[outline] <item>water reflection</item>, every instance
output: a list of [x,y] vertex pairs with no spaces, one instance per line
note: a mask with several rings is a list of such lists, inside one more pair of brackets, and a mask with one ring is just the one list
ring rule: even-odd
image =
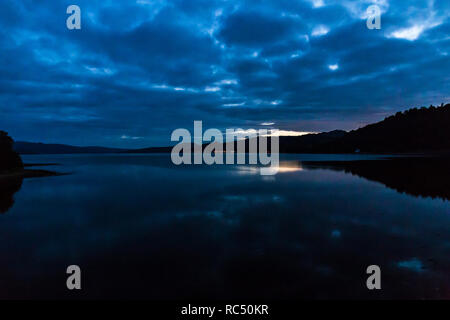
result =
[[22,177],[14,176],[8,176],[4,177],[0,177],[0,214],[4,214],[13,206],[14,202],[14,194],[19,191],[22,185],[23,179]]
[[[54,176],[61,176],[67,173],[59,173],[51,171],[43,170],[42,169],[38,170],[33,169],[31,170],[27,169],[20,172],[11,173],[5,174],[0,175],[0,214],[4,214],[12,208],[14,204],[14,195],[21,189],[22,185],[24,179],[29,178],[38,178]],[[41,166],[55,165],[53,164],[42,164]],[[37,165],[25,165],[29,167]]]
[[280,161],[280,163],[278,169],[278,173],[294,172],[303,170],[303,168],[300,161]]
[[386,186],[399,192],[415,196],[438,198],[450,200],[450,158],[442,157],[412,157],[408,158],[396,158],[381,160],[336,161],[304,161],[303,164],[306,169],[321,169],[325,168],[329,169],[353,174],[374,181],[381,182]]
[[[31,162],[61,162],[60,171],[75,173],[64,176],[25,180],[13,206],[8,214],[0,216],[0,298],[73,298],[220,299],[257,298],[278,299],[323,298],[450,298],[450,202],[403,195],[380,184],[337,170],[327,170],[325,164],[313,164],[297,159],[284,160],[280,165],[290,171],[268,178],[241,166],[173,166],[168,155],[130,156],[92,155],[88,156],[42,156],[27,160]],[[82,292],[69,292],[65,286],[65,268],[71,264],[78,264],[85,274]],[[380,264],[383,276],[381,292],[370,292],[365,288],[366,269],[369,264]]]
[[[274,173],[276,174],[281,173],[287,173],[291,172],[302,171],[303,169],[302,164],[300,161],[292,160],[286,160],[284,161],[280,161],[278,166],[272,168]],[[254,175],[261,175],[260,167],[255,165],[238,165],[236,168],[238,176],[239,175],[251,174]],[[271,177],[268,175],[264,177]]]

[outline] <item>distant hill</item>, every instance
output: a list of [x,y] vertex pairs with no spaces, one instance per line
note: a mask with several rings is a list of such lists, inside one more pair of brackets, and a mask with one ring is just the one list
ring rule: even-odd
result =
[[450,104],[443,105],[439,107],[431,106],[427,108],[423,107],[419,109],[415,108],[400,112],[381,121],[350,132],[336,130],[329,132],[292,137],[280,137],[279,144],[280,153],[352,153],[356,152],[371,153],[450,153]]
[[382,121],[349,132],[342,137],[328,143],[315,147],[314,152],[331,152],[348,153],[358,151],[368,153],[409,153],[432,152],[450,152],[450,104],[437,107],[431,106],[428,108],[414,108],[403,112],[399,112],[392,116],[386,118]]
[[[172,149],[172,147],[149,147],[147,148],[137,149],[133,149],[122,151],[125,153],[170,153]],[[193,146],[192,149],[193,151]]]
[[279,141],[279,145],[280,153],[315,153],[322,145],[326,145],[332,142],[345,136],[348,132],[341,130],[333,130],[335,131],[326,132],[315,134],[310,134],[299,136],[281,136]]
[[[386,118],[382,121],[349,132],[338,130],[316,134],[311,134],[300,136],[281,136],[279,142],[280,153],[352,153],[356,152],[369,153],[450,153],[450,104],[437,107],[431,106],[427,108],[413,108]],[[164,148],[150,148],[127,151],[132,153],[136,152],[140,153],[171,152],[171,147]],[[248,150],[249,141],[246,140],[246,150]]]
[[0,173],[4,172],[15,171],[13,170],[23,169],[23,165],[22,161],[20,157],[13,149],[13,141],[11,137],[9,137],[7,133],[3,131],[0,131]]
[[[340,130],[334,130],[334,131],[315,134],[310,134],[299,136],[280,136],[280,153],[304,153],[313,152],[314,147],[323,144],[333,141],[338,138],[343,137],[346,133],[346,131]],[[172,151],[172,147],[148,147],[150,148],[137,149],[124,151],[128,153],[169,153]],[[245,150],[249,151],[249,141],[248,138],[245,142]],[[226,150],[229,143],[224,143],[223,148],[224,152]],[[194,144],[191,142],[191,150],[194,151]],[[268,148],[270,151],[270,140],[268,140]],[[234,149],[237,150],[236,142],[234,142]],[[203,144],[203,149],[209,144]]]
[[[450,104],[437,107],[431,106],[427,108],[413,108],[386,118],[382,121],[349,132],[338,130],[316,134],[309,134],[301,136],[282,136],[279,141],[280,153],[352,153],[356,152],[371,153],[425,153],[429,152],[450,153]],[[173,147],[153,147],[138,149],[123,149],[99,147],[81,147],[59,144],[51,144],[20,142],[16,142],[13,149],[22,154],[59,154],[82,153],[170,153]],[[248,139],[245,146],[248,151]]]
[[96,146],[82,147],[60,144],[50,144],[38,143],[24,142],[18,141],[14,143],[14,150],[21,154],[70,154],[93,153],[116,153],[126,151],[123,149],[114,148],[98,147]]

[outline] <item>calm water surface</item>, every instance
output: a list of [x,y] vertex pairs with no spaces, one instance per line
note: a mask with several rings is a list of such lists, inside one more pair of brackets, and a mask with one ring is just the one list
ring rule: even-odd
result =
[[[302,165],[304,160],[350,160],[367,156],[299,155],[283,157],[280,173],[275,176],[260,176],[258,168],[246,166],[173,166],[168,155],[41,155],[23,157],[26,163],[60,163],[44,169],[72,173],[64,176],[25,179],[15,195],[12,207],[0,216],[0,298],[141,298],[160,299],[227,298],[312,299],[323,298],[450,298],[450,201],[442,198],[418,197],[399,192],[380,183],[348,172]],[[73,263],[82,268],[82,292],[69,292],[66,288],[66,267]],[[375,292],[366,290],[366,267],[372,264],[380,265],[382,273],[382,290]]]

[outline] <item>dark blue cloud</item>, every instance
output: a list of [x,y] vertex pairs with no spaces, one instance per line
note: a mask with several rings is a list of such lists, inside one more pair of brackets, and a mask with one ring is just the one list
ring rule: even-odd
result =
[[268,44],[276,43],[294,35],[294,32],[298,32],[298,27],[302,25],[294,19],[286,16],[282,16],[274,15],[272,11],[265,14],[257,11],[242,11],[238,10],[225,18],[223,22],[223,26],[219,33],[219,38],[229,45],[233,45],[254,46],[259,47]]
[[[291,0],[257,1],[194,0],[76,1],[82,11],[82,30],[66,29],[66,9],[73,1],[2,0],[0,4],[0,128],[9,131],[16,139],[86,145],[131,146],[165,145],[169,143],[171,131],[179,127],[191,128],[194,120],[204,120],[204,127],[258,127],[261,122],[275,122],[274,126],[284,130],[319,131],[341,128],[351,129],[408,107],[449,102],[450,4],[446,1],[417,0],[413,1]],[[382,9],[382,30],[367,30],[365,11],[374,2]]]

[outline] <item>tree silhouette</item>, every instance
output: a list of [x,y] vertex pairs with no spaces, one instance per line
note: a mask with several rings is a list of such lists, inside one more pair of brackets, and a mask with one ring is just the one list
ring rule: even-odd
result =
[[429,106],[431,107],[413,108],[402,112],[398,112],[394,115],[388,117],[377,123],[371,124],[357,130],[351,131],[341,138],[337,139],[321,148],[323,151],[332,152],[353,152],[356,150],[363,152],[386,153],[431,152],[450,152],[450,103],[439,107]]
[[13,139],[5,132],[0,130],[0,155],[1,153],[0,162],[0,172],[8,172],[24,168],[23,167],[23,163],[19,155],[13,150]]

